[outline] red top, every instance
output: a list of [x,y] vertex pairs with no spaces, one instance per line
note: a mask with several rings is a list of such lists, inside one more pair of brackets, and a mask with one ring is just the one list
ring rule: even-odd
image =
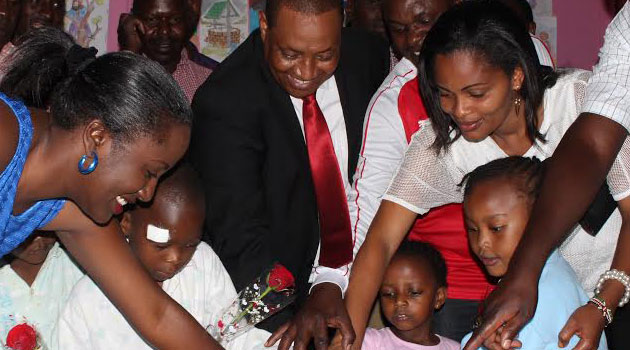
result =
[[[468,240],[463,217],[462,204],[456,203],[434,208],[424,215],[418,218],[409,234],[409,239],[430,243],[442,254],[446,262],[448,273],[447,277],[448,289],[448,298],[453,299],[480,300],[484,299],[494,287],[488,282],[480,265],[474,260],[468,245]],[[427,114],[419,94],[418,80],[417,77],[405,84],[401,89],[398,99],[399,113],[402,119],[408,143],[411,137],[419,128],[418,121],[428,119]]]

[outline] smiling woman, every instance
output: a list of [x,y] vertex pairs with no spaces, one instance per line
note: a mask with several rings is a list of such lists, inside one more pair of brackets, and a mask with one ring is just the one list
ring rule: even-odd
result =
[[38,228],[55,231],[68,250],[142,335],[156,347],[174,349],[216,349],[220,348],[191,317],[153,282],[129,251],[117,224],[110,222],[111,217],[121,212],[121,206],[130,202],[151,200],[159,177],[177,162],[186,151],[190,135],[191,113],[183,93],[172,78],[154,61],[129,53],[114,53],[95,58],[96,50],[81,48],[66,34],[59,30],[44,28],[29,32],[21,41],[16,51],[9,57],[11,64],[0,86],[0,239],[0,257],[11,250]]

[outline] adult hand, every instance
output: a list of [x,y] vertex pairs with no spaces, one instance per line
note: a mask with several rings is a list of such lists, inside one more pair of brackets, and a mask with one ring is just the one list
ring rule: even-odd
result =
[[117,31],[120,50],[127,50],[136,53],[140,53],[142,45],[140,35],[144,35],[145,29],[142,21],[132,14],[126,13],[122,13],[120,16],[119,23]]
[[581,338],[578,344],[571,350],[595,350],[598,348],[601,336],[605,326],[604,318],[601,311],[594,305],[588,303],[576,310],[571,316],[559,334],[559,341],[558,346],[562,348],[566,347],[574,334]]
[[311,338],[314,342],[316,350],[328,350],[328,327],[335,328],[341,332],[343,349],[349,349],[356,337],[344,304],[340,288],[332,283],[323,283],[315,286],[304,305],[290,322],[286,323],[273,333],[266,343],[267,347],[272,346],[280,339],[278,350],[288,350],[293,343],[293,350],[306,350]]
[[507,350],[512,348],[516,337],[518,333],[527,322],[531,319],[534,314],[537,302],[538,291],[537,289],[538,281],[537,277],[513,276],[507,275],[490,295],[485,302],[485,306],[482,317],[483,321],[479,328],[474,331],[473,335],[466,345],[463,350],[475,350],[486,343],[489,345],[494,342],[500,344],[501,348]]

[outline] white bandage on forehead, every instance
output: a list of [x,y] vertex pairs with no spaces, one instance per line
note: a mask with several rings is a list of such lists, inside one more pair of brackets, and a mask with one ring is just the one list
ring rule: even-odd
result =
[[158,243],[167,243],[170,239],[170,234],[168,229],[166,229],[160,228],[150,224],[148,224],[147,227],[147,234],[146,236],[148,240]]

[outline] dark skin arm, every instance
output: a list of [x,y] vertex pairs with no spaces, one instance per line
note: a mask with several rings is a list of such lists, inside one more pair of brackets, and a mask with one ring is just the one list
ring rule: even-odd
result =
[[126,243],[117,223],[111,222],[105,226],[97,226],[79,210],[73,203],[68,201],[65,206],[55,219],[43,229],[57,231],[58,236],[71,254],[99,286],[105,294],[147,342],[160,349],[208,349],[216,350],[223,349],[184,309],[159,288],[157,283],[149,277]]
[[520,330],[532,317],[536,308],[538,279],[547,258],[553,249],[560,244],[568,232],[584,213],[600,187],[627,135],[626,129],[610,119],[595,114],[582,114],[569,129],[558,146],[547,169],[540,194],[534,206],[527,229],[512,259],[507,273],[498,287],[486,301],[483,317],[484,321],[463,350],[473,350],[481,346],[484,340],[495,335],[496,331],[504,324],[499,341],[506,350]]

